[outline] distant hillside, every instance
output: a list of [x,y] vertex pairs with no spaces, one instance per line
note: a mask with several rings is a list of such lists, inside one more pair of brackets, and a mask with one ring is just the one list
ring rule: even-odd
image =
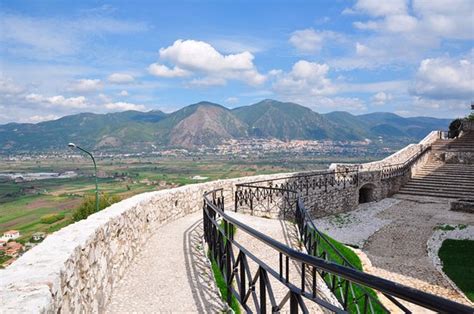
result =
[[306,107],[294,103],[282,102],[271,100],[265,100],[256,104],[238,108],[233,110],[236,116],[246,123],[250,127],[249,132],[251,136],[272,138],[287,139],[357,139],[359,137],[348,132],[321,115]]
[[446,129],[451,120],[422,117],[404,118],[392,113],[374,113],[355,116],[346,112],[333,112],[326,114],[319,114],[306,107],[294,103],[265,100],[255,104],[230,110],[220,105],[208,102],[202,102],[187,106],[168,115],[160,111],[140,112],[136,111],[102,114],[82,113],[36,124],[12,123],[0,126],[0,153],[6,154],[18,152],[63,150],[69,142],[75,142],[105,151],[138,151],[147,150],[154,146],[167,147],[180,147],[192,149],[199,146],[214,146],[226,139],[249,138],[276,138],[284,140],[299,139],[358,140],[383,138],[384,142],[403,143],[418,141],[433,129]]

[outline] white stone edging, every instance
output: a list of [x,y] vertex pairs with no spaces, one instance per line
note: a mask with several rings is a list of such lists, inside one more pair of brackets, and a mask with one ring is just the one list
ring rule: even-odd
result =
[[466,296],[450,278],[444,273],[443,268],[443,264],[441,260],[438,255],[440,249],[444,240],[448,239],[465,240],[474,240],[474,226],[468,226],[461,230],[457,225],[455,230],[436,230],[431,237],[427,240],[427,251],[429,257],[436,269],[450,284],[462,297],[472,305],[474,305],[474,303],[469,299]]

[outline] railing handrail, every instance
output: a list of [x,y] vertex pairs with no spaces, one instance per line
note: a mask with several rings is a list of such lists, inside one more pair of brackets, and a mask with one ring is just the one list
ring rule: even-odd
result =
[[260,180],[248,182],[244,183],[236,184],[236,186],[241,186],[254,184],[268,182],[276,181],[280,180],[297,179],[314,176],[317,175],[329,175],[348,174],[357,173],[359,169],[353,169],[349,170],[349,169],[341,171],[342,170],[329,170],[325,169],[327,170],[310,171],[312,172],[303,173],[299,173],[295,175],[290,175],[273,179]]
[[372,275],[322,259],[295,250],[254,229],[234,218],[228,215],[212,202],[208,198],[208,194],[224,190],[221,188],[204,193],[204,202],[209,206],[227,221],[236,226],[250,235],[276,250],[292,259],[337,275],[351,281],[374,289],[435,311],[463,313],[472,313],[473,309],[465,305],[406,286]]
[[431,149],[431,145],[427,145],[424,147],[422,147],[420,151],[416,152],[409,157],[408,159],[403,162],[398,163],[394,164],[389,164],[381,166],[383,171],[386,168],[390,168],[402,166],[401,167],[407,166],[411,163],[415,161],[423,154],[427,151]]

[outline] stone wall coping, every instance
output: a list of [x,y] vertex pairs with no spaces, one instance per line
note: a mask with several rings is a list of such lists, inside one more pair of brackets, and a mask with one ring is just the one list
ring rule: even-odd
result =
[[[86,250],[94,241],[98,233],[107,229],[126,212],[139,209],[148,203],[162,199],[163,201],[170,200],[173,195],[181,193],[195,193],[220,187],[228,187],[238,183],[257,180],[275,179],[284,176],[291,176],[297,173],[278,173],[280,174],[264,175],[218,180],[202,183],[191,184],[171,189],[142,193],[118,202],[99,212],[92,214],[86,219],[76,222],[53,233],[45,238],[43,242],[23,254],[20,258],[7,268],[0,270],[0,301],[2,308],[10,313],[15,312],[55,312],[53,296],[60,289],[61,281],[61,274],[75,271],[66,267],[67,261],[76,254],[80,254],[82,250]],[[176,219],[190,213],[186,212],[172,219]]]

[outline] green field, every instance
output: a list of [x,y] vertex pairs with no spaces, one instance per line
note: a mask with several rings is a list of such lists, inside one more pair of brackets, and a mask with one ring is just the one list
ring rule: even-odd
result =
[[[72,222],[71,213],[81,202],[84,195],[94,193],[93,166],[87,158],[62,159],[58,158],[18,161],[1,161],[0,173],[27,173],[75,171],[79,176],[62,180],[57,178],[41,180],[18,182],[12,180],[0,179],[0,233],[12,229],[18,230],[22,233],[21,241],[28,241],[34,232],[41,231],[49,233],[56,231]],[[179,158],[145,157],[143,158],[98,158],[99,182],[100,191],[126,198],[136,194],[213,180],[263,174],[313,170],[327,168],[330,162],[335,162],[334,158],[317,157],[308,159],[300,158],[262,158],[256,157],[252,159],[212,158]],[[50,224],[41,221],[42,217],[50,214],[60,214],[65,217]],[[362,160],[343,159],[337,161],[344,162],[366,161]],[[207,178],[192,179],[196,176]]]

